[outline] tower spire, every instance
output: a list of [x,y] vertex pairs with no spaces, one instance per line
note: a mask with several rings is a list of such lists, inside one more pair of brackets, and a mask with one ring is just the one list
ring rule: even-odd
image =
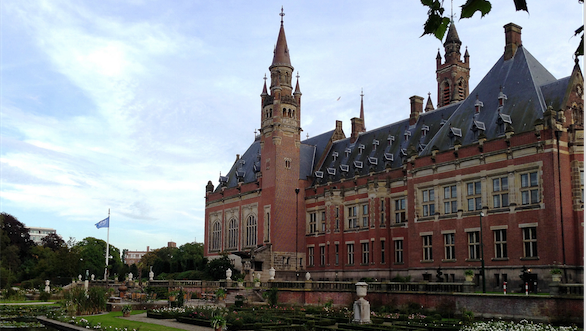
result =
[[283,16],[284,18],[285,14],[283,10],[283,6],[282,5],[281,12],[279,15],[281,16],[281,25],[282,27],[284,22],[283,20]]
[[360,113],[360,118],[363,122],[364,125],[364,112],[363,99],[364,93],[363,95],[363,90],[361,87],[361,95],[360,93],[361,98]]

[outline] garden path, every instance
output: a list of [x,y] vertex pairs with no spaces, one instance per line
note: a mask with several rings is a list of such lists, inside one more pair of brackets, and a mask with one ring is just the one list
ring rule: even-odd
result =
[[207,331],[214,330],[210,327],[206,327],[177,322],[175,319],[162,319],[148,318],[146,312],[141,314],[131,315],[130,317],[126,317],[125,319],[147,323],[156,324],[164,326],[171,327],[184,330],[195,331]]

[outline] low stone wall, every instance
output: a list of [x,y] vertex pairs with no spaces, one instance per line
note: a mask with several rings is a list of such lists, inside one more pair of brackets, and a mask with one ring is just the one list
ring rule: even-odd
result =
[[[365,299],[369,301],[372,307],[383,306],[400,307],[415,303],[427,309],[435,309],[439,307],[449,307],[456,312],[460,312],[464,309],[474,312],[475,316],[487,318],[502,318],[515,320],[526,319],[545,322],[560,320],[572,321],[576,323],[582,323],[584,318],[584,304],[583,297],[553,296],[537,296],[466,293],[391,293],[369,292]],[[283,304],[318,305],[331,301],[336,305],[350,306],[357,298],[354,292],[324,292],[304,290],[279,290],[278,301]]]

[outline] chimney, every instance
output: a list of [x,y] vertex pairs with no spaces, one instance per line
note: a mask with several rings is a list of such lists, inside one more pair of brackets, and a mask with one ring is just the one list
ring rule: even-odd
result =
[[146,251],[149,252],[149,247],[148,245]]
[[347,138],[346,137],[343,131],[342,125],[342,121],[336,120],[336,125],[334,133],[331,139],[333,140],[331,141],[335,141],[339,140]]
[[505,45],[504,60],[506,61],[514,57],[515,54],[518,47],[522,45],[521,38],[521,31],[522,27],[517,25],[513,23],[509,23],[504,26],[505,32]]
[[419,116],[423,111],[423,102],[424,98],[419,96],[414,96],[410,97],[411,110],[409,122],[409,125],[413,125],[416,124]]
[[365,131],[364,128],[364,123],[363,119],[355,117],[351,119],[352,132],[351,135],[350,142],[353,143],[357,140],[360,133]]

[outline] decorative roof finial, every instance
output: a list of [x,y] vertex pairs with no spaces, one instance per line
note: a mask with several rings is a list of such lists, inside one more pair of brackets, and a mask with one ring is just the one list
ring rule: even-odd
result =
[[285,13],[283,11],[283,7],[282,5],[281,12],[279,15],[281,16],[281,25],[283,25],[283,16],[285,16]]
[[298,71],[296,77],[298,81],[300,77],[300,76]]
[[452,24],[454,21],[453,6],[453,0],[451,0],[451,18],[450,20]]

